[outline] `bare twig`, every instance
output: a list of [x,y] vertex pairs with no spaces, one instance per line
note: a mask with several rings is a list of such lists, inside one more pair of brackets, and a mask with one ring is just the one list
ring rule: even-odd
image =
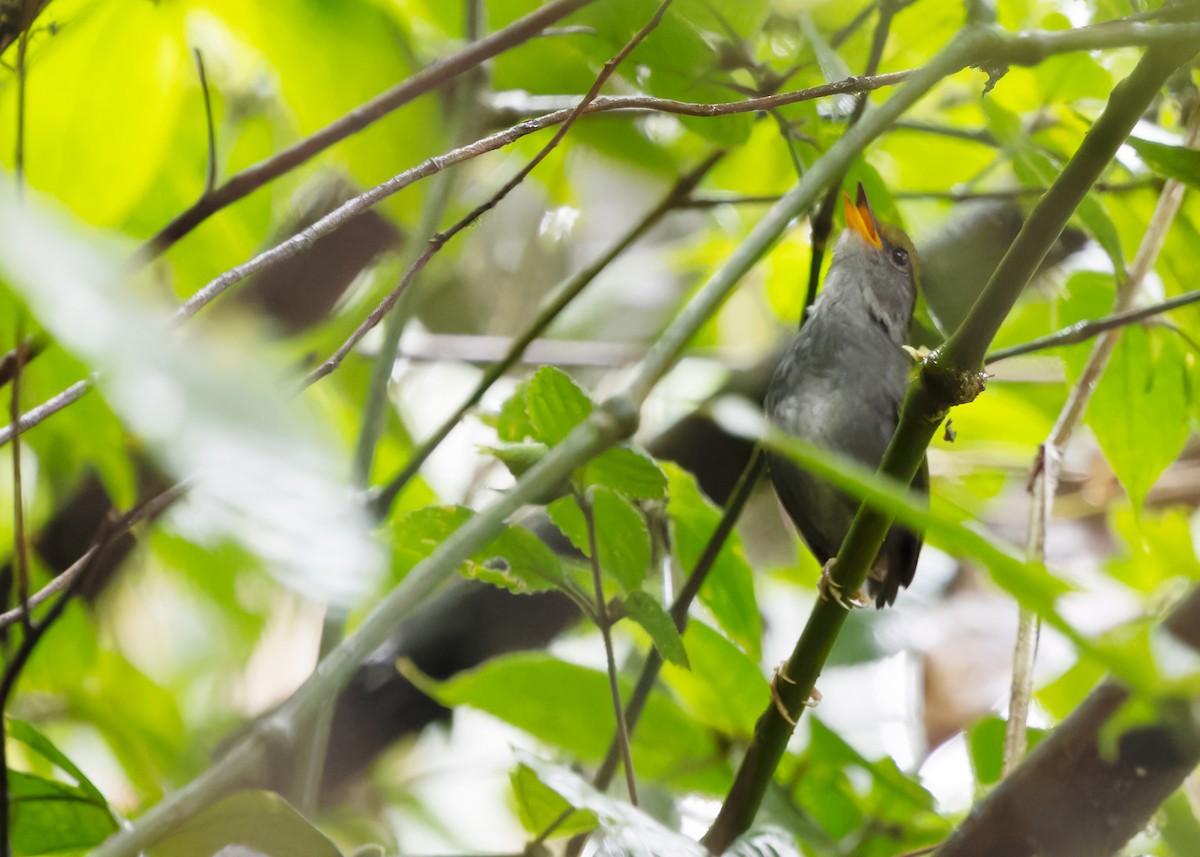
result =
[[49,341],[46,336],[40,334],[27,337],[11,350],[0,358],[0,387],[11,382],[17,370],[18,363],[22,370],[35,358],[44,351]]
[[[23,433],[65,407],[82,397],[93,385],[92,379],[85,379],[77,382],[52,398],[21,415],[18,425],[19,431]],[[0,429],[0,446],[10,442],[13,436],[12,426],[6,426]]]
[[424,268],[431,258],[455,236],[497,205],[541,163],[564,137],[589,104],[598,96],[599,91],[627,56],[657,25],[672,0],[667,0],[658,9],[648,24],[640,31],[611,59],[604,66],[579,104],[561,124],[552,138],[535,156],[490,198],[446,230],[433,236],[428,247],[403,275],[398,285],[388,294],[332,356],[306,376],[302,386],[307,387],[334,371],[362,338],[386,316],[417,273]]
[[1185,306],[1200,302],[1200,290],[1194,290],[1169,299],[1122,312],[1115,312],[1102,318],[1090,321],[1082,321],[1050,334],[1028,342],[996,350],[988,354],[985,362],[990,365],[1003,360],[1052,348],[1081,343],[1102,333],[1137,323]]
[[181,305],[176,315],[178,321],[193,315],[230,287],[253,274],[293,257],[309,247],[318,238],[335,230],[356,215],[414,183],[459,163],[499,149],[527,135],[574,120],[579,115],[619,110],[651,111],[708,118],[765,110],[786,104],[872,90],[896,84],[904,80],[909,72],[897,72],[868,78],[856,77],[807,89],[729,103],[694,103],[644,96],[599,96],[521,123],[430,159],[349,200],[296,235],[212,280]]
[[[1032,472],[1030,487],[1032,497],[1027,542],[1027,553],[1030,561],[1044,561],[1046,527],[1057,490],[1064,451],[1121,336],[1122,327],[1117,325],[1101,332],[1076,383],[1047,439],[1040,448]],[[1039,626],[1038,618],[1032,611],[1022,608],[1019,615],[1003,761],[1004,774],[1013,770],[1025,754],[1028,711],[1032,695]],[[1170,227],[1181,205],[1185,187],[1179,181],[1167,180],[1125,282],[1118,289],[1113,315],[1126,313],[1158,256]],[[1188,127],[1184,146],[1195,149],[1200,141],[1200,110],[1196,110]]]
[[[71,585],[75,579],[95,562],[95,555],[102,550],[103,544],[97,540],[76,561],[46,584],[43,588],[28,597],[28,610],[32,610]],[[180,484],[168,489],[140,504],[124,516],[112,529],[108,536],[109,541],[118,538],[138,523],[156,516],[182,495],[186,487]],[[0,631],[25,620],[26,610],[17,607],[0,614]]]
[[329,147],[362,129],[405,104],[503,52],[528,40],[546,27],[593,1],[591,0],[553,0],[510,25],[470,45],[453,55],[433,63],[396,86],[358,107],[319,131],[279,153],[234,175],[214,191],[204,193],[196,203],[176,217],[138,251],[137,258],[144,262],[156,257],[210,216],[312,158]]
[[199,48],[193,48],[193,52],[199,77],[205,111],[207,152],[207,170],[203,196],[211,194],[216,186],[217,176],[217,158],[214,121],[210,93],[203,56]]

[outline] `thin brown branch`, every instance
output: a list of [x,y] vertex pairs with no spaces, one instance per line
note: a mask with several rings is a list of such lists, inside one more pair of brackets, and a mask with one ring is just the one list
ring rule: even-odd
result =
[[990,365],[1000,361],[1045,350],[1084,342],[1102,333],[1135,324],[1176,309],[1200,302],[1200,290],[1193,290],[1169,299],[1122,312],[1115,312],[1102,318],[1089,321],[1082,321],[1040,338],[994,351],[988,354],[985,363]]
[[319,131],[279,153],[236,174],[210,193],[204,193],[196,203],[176,217],[138,251],[137,260],[147,261],[156,257],[212,215],[307,161],[331,146],[359,131],[407,103],[505,51],[528,40],[546,27],[593,1],[591,0],[553,0],[544,6],[485,38],[470,44],[456,54],[433,63],[396,86],[358,107]]
[[[105,542],[99,537],[77,560],[28,598],[28,611],[32,610],[72,585],[76,578],[96,561],[96,555],[104,549]],[[140,522],[156,517],[183,494],[185,487],[181,484],[169,488],[133,508],[115,524],[107,535],[107,542],[115,540]],[[21,606],[0,614],[0,631],[25,620],[26,612]]]
[[497,205],[531,173],[558,145],[590,103],[596,99],[600,90],[626,57],[658,24],[672,0],[665,0],[647,24],[606,63],[583,98],[560,125],[551,140],[520,170],[488,199],[446,230],[433,236],[428,247],[407,270],[396,287],[390,292],[328,360],[312,371],[304,380],[302,387],[307,387],[334,371],[362,338],[388,314],[413,279],[450,240]]
[[17,369],[18,363],[23,370],[34,359],[43,352],[49,343],[48,338],[43,335],[35,335],[27,337],[0,359],[0,388],[12,381]]
[[[93,387],[93,383],[89,378],[77,382],[55,396],[21,415],[18,425],[19,432],[24,433],[50,416],[56,413],[80,398]],[[0,429],[0,447],[12,440],[13,436],[13,429],[11,425],[7,425]]]
[[896,72],[868,78],[856,77],[807,89],[727,103],[694,103],[644,96],[599,96],[521,123],[425,161],[349,200],[296,235],[212,280],[193,295],[176,312],[177,320],[189,318],[230,287],[253,274],[291,258],[310,247],[316,239],[335,230],[356,215],[414,183],[460,163],[502,148],[530,134],[574,120],[577,116],[614,111],[647,111],[708,118],[760,111],[783,105],[832,96],[868,91],[898,84],[904,80],[909,72]]

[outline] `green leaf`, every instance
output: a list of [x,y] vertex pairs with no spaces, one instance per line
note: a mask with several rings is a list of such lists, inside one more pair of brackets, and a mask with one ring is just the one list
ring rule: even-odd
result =
[[157,841],[146,850],[148,857],[212,857],[228,846],[240,846],[270,857],[341,857],[341,853],[333,843],[279,795],[268,791],[242,791],[225,798],[174,827],[169,835]]
[[597,827],[598,821],[594,813],[586,810],[573,811],[564,821],[558,821],[565,811],[571,809],[571,805],[559,795],[541,782],[536,773],[525,764],[520,764],[510,777],[519,817],[526,831],[532,834],[539,835],[556,823],[552,837],[559,838],[593,830]]
[[637,499],[661,499],[667,495],[667,479],[661,468],[647,454],[625,447],[613,447],[591,461],[586,467],[585,484],[603,485]]
[[495,414],[483,415],[481,419],[496,430],[499,439],[503,442],[516,443],[532,437],[536,434],[528,413],[527,404],[529,381],[523,381],[516,388],[509,398],[505,400],[499,412]]
[[489,446],[481,447],[482,451],[489,453],[502,462],[513,476],[518,479],[541,460],[550,449],[546,444],[538,442],[512,442],[493,447]]
[[1184,789],[1178,789],[1163,804],[1159,813],[1157,825],[1162,832],[1163,840],[1169,845],[1171,857],[1189,857],[1200,852],[1200,823]]
[[[550,448],[541,442],[519,442],[517,443],[508,443],[493,447],[486,446],[480,447],[481,451],[489,453],[502,462],[513,476],[518,479],[541,460]],[[558,487],[538,498],[541,503],[548,503],[567,494],[570,489],[569,481],[565,480]]]
[[518,525],[510,525],[488,547],[476,554],[475,560],[464,573],[522,594],[553,588],[564,589],[566,585],[561,559],[536,534]]
[[33,855],[85,849],[97,845],[115,832],[118,826],[103,798],[81,788],[10,769],[8,773],[12,846],[16,855]]
[[1128,506],[1113,509],[1109,519],[1112,530],[1120,535],[1126,549],[1126,554],[1111,561],[1108,565],[1108,574],[1125,585],[1140,593],[1154,593],[1162,587],[1178,585],[1182,581],[1200,581],[1200,564],[1192,538],[1190,516],[1181,509],[1144,510],[1138,515]]
[[[532,533],[518,525],[510,525],[485,548],[475,553],[459,570],[462,574],[521,594],[566,586],[561,561],[557,555]],[[431,506],[410,513],[395,525],[391,534],[396,579],[400,579],[435,550],[474,515],[473,510],[458,506]]]
[[[967,735],[968,748],[977,784],[981,786],[991,785],[999,782],[1002,771],[1006,721],[998,717],[990,716],[984,718],[969,729]],[[1028,749],[1030,750],[1040,742],[1047,732],[1043,729],[1027,728]]]
[[771,698],[769,685],[759,668],[744,652],[716,631],[694,618],[689,624],[684,635],[684,642],[693,668],[686,670],[668,665],[663,668],[663,679],[699,721],[723,734],[737,738],[748,738],[753,732],[755,722]]
[[74,779],[79,788],[98,804],[106,806],[106,801],[101,793],[76,765],[47,738],[29,723],[23,720],[7,718],[8,733],[10,737],[26,745]]
[[[1080,202],[1075,215],[1093,238],[1097,241],[1108,256],[1115,270],[1122,279],[1127,278],[1124,255],[1118,232],[1099,195],[1089,191]],[[1060,169],[1041,151],[1025,144],[1014,156],[1013,167],[1019,178],[1028,185],[1047,187],[1057,179]]]
[[646,522],[640,511],[619,494],[601,485],[589,490],[596,527],[597,547],[602,570],[615,579],[626,592],[634,592],[640,587],[649,568],[651,553],[650,535]]
[[[754,596],[753,575],[744,555],[739,536],[733,531],[719,552],[716,560],[699,593],[699,598],[712,613],[718,624],[756,661],[761,655],[761,619]],[[684,574],[691,574],[721,518],[721,512],[702,495],[692,475],[672,464],[664,464],[669,484],[668,514],[672,525],[672,544]]]
[[530,420],[540,440],[552,446],[563,440],[571,430],[590,415],[593,406],[589,398],[567,374],[552,366],[547,366],[540,369],[528,382],[527,407]]
[[1150,168],[1162,176],[1182,182],[1194,188],[1200,188],[1200,151],[1180,146],[1174,146],[1129,136],[1126,141]]
[[[625,591],[636,591],[644,579],[650,564],[650,540],[648,527],[641,513],[627,500],[612,490],[602,486],[595,486],[588,491],[595,524],[598,559],[602,573],[616,581]],[[585,518],[574,497],[566,497],[548,505],[547,511],[552,521],[586,557],[591,557],[591,547]]]
[[688,668],[689,662],[683,643],[673,620],[660,604],[650,594],[643,591],[635,591],[628,594],[623,601],[627,615],[647,632],[656,648],[666,662]]
[[1140,510],[1147,494],[1165,468],[1177,458],[1189,436],[1190,384],[1184,349],[1172,335],[1157,330],[1153,336],[1149,331],[1137,326],[1127,329],[1113,353],[1108,367],[1097,386],[1087,412],[1086,419],[1115,474],[1129,495],[1136,510]]
[[609,854],[664,855],[676,857],[707,857],[708,852],[703,845],[692,838],[671,830],[641,810],[626,801],[605,795],[597,791],[577,774],[567,768],[540,760],[523,751],[518,755],[523,764],[536,774],[541,782],[558,794],[571,806],[593,812],[605,834],[598,853]]
[[[523,653],[491,659],[477,669],[459,673],[442,684],[414,675],[413,680],[445,706],[467,705],[485,711],[549,744],[562,749],[587,762],[598,762],[605,755],[616,728],[607,673],[571,664],[541,653]],[[639,778],[678,780],[706,790],[720,789],[725,779],[717,775],[722,767],[712,738],[662,692],[652,692],[631,741],[635,769]],[[632,686],[622,680],[622,698],[627,700]]]

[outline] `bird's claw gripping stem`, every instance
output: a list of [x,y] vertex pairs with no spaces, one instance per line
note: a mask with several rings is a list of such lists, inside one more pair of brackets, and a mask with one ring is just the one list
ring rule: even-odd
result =
[[868,606],[870,602],[866,594],[859,590],[848,598],[844,594],[841,586],[832,578],[832,571],[836,563],[836,558],[832,558],[823,566],[818,585],[819,597],[824,601],[834,601],[848,611]]
[[[781,680],[789,684],[795,685],[795,681],[787,676],[784,671],[787,664],[786,659],[775,668],[770,685],[770,691],[771,701],[781,717],[793,727],[797,725],[796,720],[791,717],[778,691],[778,684]],[[821,693],[814,687],[811,691],[809,696],[803,703],[804,707],[813,708],[818,706],[822,698]]]

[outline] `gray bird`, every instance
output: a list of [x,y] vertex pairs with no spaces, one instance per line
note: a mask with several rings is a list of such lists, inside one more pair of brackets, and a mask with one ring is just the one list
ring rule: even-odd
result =
[[[765,400],[766,417],[782,431],[852,459],[873,470],[877,468],[895,429],[913,361],[905,349],[915,305],[919,268],[912,242],[900,229],[876,221],[860,183],[856,204],[844,193],[847,228],[837,242],[823,288],[801,328],[775,372]],[[837,554],[860,503],[783,457],[768,455],[769,472],[780,500],[814,555],[823,565],[821,593],[848,607],[864,605],[858,593],[847,602],[829,577],[830,562]],[[890,530],[868,575],[868,591],[878,607],[893,604],[899,588],[912,582],[922,537],[897,524]],[[928,466],[924,461],[912,487],[924,494],[928,491]]]

